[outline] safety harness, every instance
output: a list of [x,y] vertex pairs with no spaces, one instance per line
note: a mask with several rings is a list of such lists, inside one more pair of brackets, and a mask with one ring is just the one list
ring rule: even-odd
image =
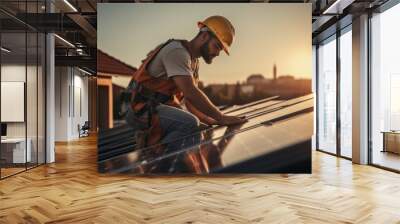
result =
[[[160,104],[164,104],[175,107],[181,108],[180,104],[183,98],[183,93],[178,88],[172,79],[163,77],[155,77],[150,75],[147,69],[148,64],[152,61],[162,48],[173,41],[179,41],[191,55],[191,67],[194,72],[194,76],[196,83],[198,80],[198,59],[193,57],[188,41],[184,40],[179,40],[171,39],[160,45],[150,52],[148,54],[137,71],[133,75],[129,88],[131,89],[132,96],[131,107],[135,114],[136,121],[142,129],[136,132],[137,148],[144,148],[159,143],[163,135],[163,131],[160,126],[160,122],[156,107]],[[158,147],[154,147],[146,153],[152,153],[154,157],[162,155],[162,146]]]

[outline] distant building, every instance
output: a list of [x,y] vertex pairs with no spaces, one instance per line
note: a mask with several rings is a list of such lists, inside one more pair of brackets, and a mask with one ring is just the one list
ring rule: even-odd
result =
[[282,76],[281,76],[277,79],[284,80],[294,80],[294,76],[288,75],[284,75]]
[[234,94],[236,84],[210,84],[204,89],[208,89],[208,92],[213,95],[217,95],[223,98],[225,98],[232,99]]
[[279,84],[285,84],[285,83],[287,84],[291,82],[294,82],[295,80],[295,78],[293,76],[289,75],[282,75],[284,76],[279,76],[279,77],[276,82]]
[[211,94],[215,95],[222,91],[222,90],[224,86],[224,84],[211,84],[207,86],[207,90],[208,88],[210,93]]
[[253,85],[246,84],[242,84],[241,87],[241,92],[244,94],[250,95],[253,94],[254,90],[255,90],[255,86]]
[[266,78],[261,74],[252,74],[243,82],[238,82],[235,84],[212,84],[205,86],[202,88],[211,101],[217,105],[239,105],[272,96],[278,96],[282,99],[289,99],[305,95],[311,93],[311,79],[297,79],[291,75],[286,75],[278,76],[276,63],[273,67],[273,78],[271,79]]
[[262,74],[254,74],[250,75],[247,79],[247,84],[255,84],[264,83],[266,80]]

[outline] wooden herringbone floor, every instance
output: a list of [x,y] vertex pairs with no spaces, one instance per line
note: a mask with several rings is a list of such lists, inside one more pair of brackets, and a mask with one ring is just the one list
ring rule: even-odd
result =
[[98,174],[96,168],[96,139],[91,137],[67,144],[57,144],[56,163],[40,167],[7,179],[0,181],[0,223],[164,223],[315,223],[400,223],[400,175],[368,166],[351,165],[351,162],[318,152],[313,152],[313,175],[231,175],[207,177],[152,177],[110,176]]

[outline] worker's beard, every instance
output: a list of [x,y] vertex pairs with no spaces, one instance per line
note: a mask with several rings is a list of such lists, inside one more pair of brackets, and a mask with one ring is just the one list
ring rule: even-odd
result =
[[213,59],[215,56],[210,54],[209,48],[209,44],[211,39],[211,37],[207,42],[202,45],[200,49],[201,55],[204,60],[207,64],[211,64]]

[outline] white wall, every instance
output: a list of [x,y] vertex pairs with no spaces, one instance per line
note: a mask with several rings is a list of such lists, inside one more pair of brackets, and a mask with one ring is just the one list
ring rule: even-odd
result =
[[88,79],[85,75],[85,77],[81,76],[83,74],[79,71],[75,69],[74,72],[74,80],[73,84],[74,88],[73,87],[74,91],[72,92],[73,96],[70,97],[75,101],[70,104],[74,106],[71,111],[72,111],[72,115],[71,124],[72,129],[70,134],[75,138],[79,138],[78,127],[78,123],[81,127],[88,119]]
[[[25,64],[23,65],[2,65],[1,68],[1,81],[20,81],[25,82]],[[29,67],[28,68],[29,70]]]
[[[25,82],[25,76],[26,72],[25,69],[26,69],[25,65],[2,65],[1,68],[1,81],[16,81]],[[10,137],[25,137],[25,123],[23,122],[7,122],[7,136]],[[1,108],[1,110],[7,110],[7,108]]]
[[88,78],[81,72],[75,68],[69,67],[56,67],[56,75],[55,108],[55,124],[56,126],[55,141],[67,141],[79,138],[78,128],[78,124],[83,125],[88,119]]
[[[32,158],[31,162],[36,162],[37,158],[39,163],[44,163],[44,153],[45,148],[44,137],[44,126],[45,124],[43,111],[44,109],[44,90],[43,88],[44,84],[43,80],[44,76],[41,65],[39,67],[28,65],[26,68],[25,64],[3,64],[1,67],[1,82],[22,82],[26,83],[26,105],[22,107],[20,112],[25,113],[26,111],[26,121],[18,122],[7,122],[7,138],[25,138],[25,134],[29,140],[30,139],[31,146],[30,144]],[[12,112],[10,107],[2,107],[2,111]],[[23,95],[23,89],[21,93]],[[3,98],[8,96],[2,96]]]
[[55,70],[55,141],[68,141],[68,123],[69,112],[68,110],[69,106],[68,99],[69,101],[68,91],[69,93],[68,87],[69,89],[70,78],[68,72],[68,67],[56,67]]
[[[11,81],[26,82],[25,78],[26,72],[25,68],[26,70],[25,64],[23,65],[19,65],[16,64],[12,65],[2,65],[1,68],[1,81]],[[7,122],[7,136],[10,137],[25,137],[25,122]],[[36,72],[36,67],[30,66],[27,67],[28,74],[31,74],[33,71]],[[36,97],[36,88],[35,91],[32,93],[28,91],[27,94],[28,98],[31,97]],[[28,121],[32,120],[30,116],[30,114],[28,114]],[[7,110],[7,108],[1,108],[1,110]],[[28,102],[29,102],[33,101],[28,99],[27,98]]]

